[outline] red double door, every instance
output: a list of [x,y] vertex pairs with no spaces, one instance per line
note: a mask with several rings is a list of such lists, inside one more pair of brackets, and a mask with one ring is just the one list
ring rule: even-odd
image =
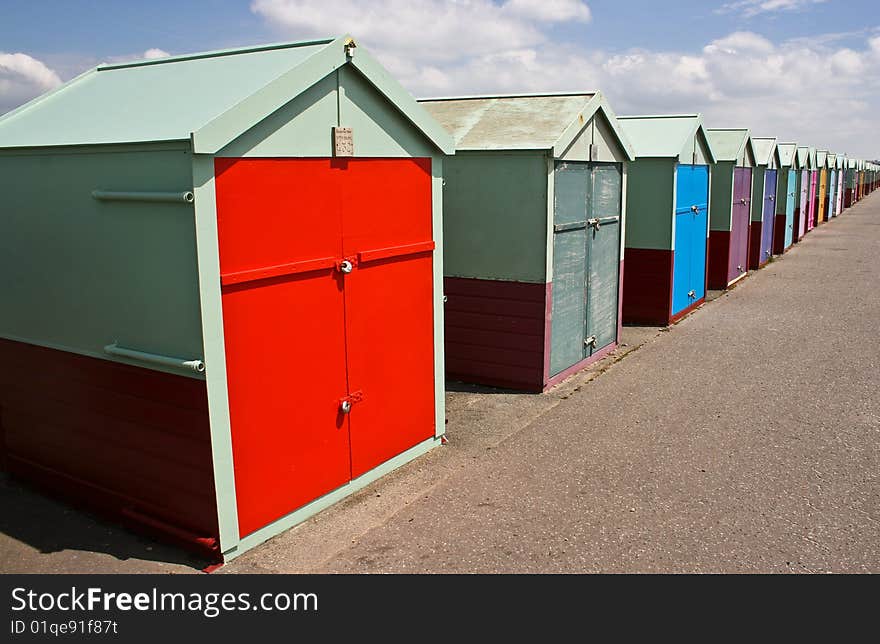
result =
[[215,164],[221,279],[233,452],[240,535],[246,535],[342,485],[401,452],[434,435],[433,244],[430,159],[216,159]]

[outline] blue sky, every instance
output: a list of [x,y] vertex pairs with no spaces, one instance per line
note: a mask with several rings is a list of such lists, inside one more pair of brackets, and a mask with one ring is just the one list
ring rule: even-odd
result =
[[[877,116],[880,112],[880,14],[876,0],[755,0],[655,2],[644,0],[322,0],[82,1],[0,0],[0,113],[103,61],[123,60],[351,32],[416,95],[428,96],[483,92],[602,89],[619,113],[703,111],[710,126],[746,125],[757,133],[863,156],[880,156]],[[848,123],[832,122],[833,114],[849,114]]]

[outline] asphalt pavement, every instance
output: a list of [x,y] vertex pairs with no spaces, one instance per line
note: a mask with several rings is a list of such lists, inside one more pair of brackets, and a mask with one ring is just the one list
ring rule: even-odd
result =
[[[880,196],[874,195],[817,229],[789,251],[669,329],[624,328],[624,348],[543,396],[453,385],[448,397],[449,442],[306,522],[225,565],[219,573],[254,572],[880,572],[880,406]],[[51,501],[8,479],[0,488],[5,518],[0,521],[0,571],[196,572],[201,562]]]

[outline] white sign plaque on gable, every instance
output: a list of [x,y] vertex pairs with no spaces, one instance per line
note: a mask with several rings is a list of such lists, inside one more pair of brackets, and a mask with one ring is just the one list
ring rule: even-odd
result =
[[339,157],[354,157],[353,131],[352,127],[333,127],[334,156]]

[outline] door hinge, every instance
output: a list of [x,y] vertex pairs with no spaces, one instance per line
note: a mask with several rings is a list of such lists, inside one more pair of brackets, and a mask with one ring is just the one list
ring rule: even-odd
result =
[[346,414],[350,413],[352,406],[355,404],[363,401],[364,395],[362,391],[358,390],[340,399],[339,404],[339,409],[342,414]]

